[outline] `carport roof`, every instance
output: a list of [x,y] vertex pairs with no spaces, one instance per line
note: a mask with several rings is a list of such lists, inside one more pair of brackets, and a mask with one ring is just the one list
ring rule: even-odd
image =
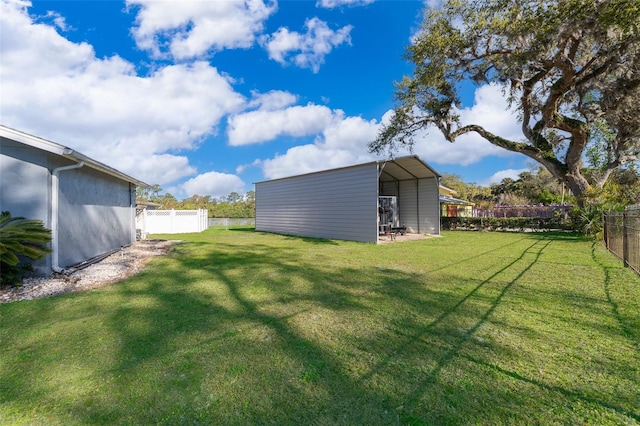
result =
[[382,161],[378,161],[380,173],[379,180],[382,181],[402,181],[426,178],[440,177],[440,174],[433,169],[419,158],[419,157],[415,155],[413,156],[408,156],[392,159]]
[[254,182],[257,184],[293,178],[300,176],[331,172],[337,170],[366,165],[377,164],[378,170],[379,180],[384,182],[412,180],[426,178],[440,177],[441,175],[420,159],[417,155],[413,155],[393,159],[381,160],[353,165],[339,168],[316,171],[299,175],[289,176],[264,181]]

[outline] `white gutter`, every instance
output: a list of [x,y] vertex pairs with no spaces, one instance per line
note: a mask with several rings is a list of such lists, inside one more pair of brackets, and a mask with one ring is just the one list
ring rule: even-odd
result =
[[65,270],[59,266],[58,229],[59,180],[58,176],[60,172],[80,168],[84,166],[84,161],[80,161],[79,163],[72,165],[55,168],[52,172],[52,185],[51,218],[52,248],[52,270],[57,273],[61,273]]

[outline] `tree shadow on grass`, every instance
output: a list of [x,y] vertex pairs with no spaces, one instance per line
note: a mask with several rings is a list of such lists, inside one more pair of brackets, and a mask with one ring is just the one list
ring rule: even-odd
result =
[[229,226],[227,230],[233,232],[246,232],[251,233],[256,232],[255,227],[253,226]]
[[[25,343],[40,345],[29,353],[42,358],[52,351],[67,355],[54,365],[45,363],[43,367],[82,375],[83,390],[65,389],[65,379],[46,382],[52,371],[19,376],[0,369],[0,381],[8,388],[29,390],[0,395],[2,405],[45,410],[59,423],[198,424],[299,424],[303,423],[354,424],[468,423],[478,419],[503,423],[518,417],[521,407],[487,407],[482,401],[504,402],[514,398],[513,389],[492,389],[493,380],[471,384],[463,374],[450,378],[451,365],[461,360],[485,373],[517,380],[530,387],[517,386],[517,402],[535,401],[538,389],[595,404],[599,402],[541,385],[512,370],[494,366],[473,348],[477,332],[503,301],[514,284],[536,263],[549,241],[534,238],[526,247],[514,246],[518,253],[504,261],[487,278],[469,281],[466,293],[434,290],[429,282],[431,276],[371,265],[326,267],[301,254],[319,242],[293,238],[290,244],[239,243],[234,241],[187,242],[166,258],[154,260],[144,272],[126,282],[96,292],[36,302],[22,311],[21,318],[37,318],[39,308],[47,306],[46,321],[37,320]],[[54,343],[56,335],[40,337],[43,330],[57,322],[73,326],[68,340]],[[533,412],[532,422],[544,420],[545,413]],[[16,365],[20,351],[12,351],[10,365]],[[501,351],[488,342],[483,350]],[[328,249],[339,249],[340,245],[327,244]],[[44,412],[32,417],[44,421]],[[19,337],[5,342],[14,345]]]
[[[391,346],[386,356],[360,379],[362,383],[373,380],[387,371],[392,371],[409,358],[419,356],[414,348],[419,347],[432,357],[425,365],[419,375],[406,376],[405,380],[411,389],[406,395],[400,414],[401,420],[409,424],[423,424],[459,422],[467,422],[469,417],[457,417],[457,405],[485,405],[488,400],[502,405],[506,401],[520,400],[518,407],[511,407],[512,411],[504,407],[494,407],[494,412],[486,411],[474,419],[482,423],[492,418],[493,413],[500,413],[508,418],[521,413],[526,419],[527,398],[511,394],[508,388],[505,392],[475,383],[471,386],[465,386],[465,372],[455,373],[461,362],[471,362],[479,369],[491,368],[493,372],[521,382],[526,387],[534,386],[532,393],[542,392],[560,395],[570,401],[579,401],[616,412],[624,418],[640,421],[640,414],[612,401],[592,396],[590,392],[582,392],[547,383],[517,372],[503,368],[481,356],[506,350],[491,345],[475,335],[495,311],[512,287],[539,262],[544,250],[556,239],[541,235],[515,259],[481,282],[433,321],[428,323],[406,320],[403,325],[404,339],[397,344]],[[467,306],[491,285],[501,281],[505,275],[512,275],[509,280],[493,290],[493,301],[483,308]],[[454,406],[445,408],[431,405],[430,401],[447,387],[451,388],[447,401]],[[449,382],[452,370],[459,381]],[[500,421],[505,418],[498,415],[492,421]],[[529,421],[538,418],[535,414]],[[460,317],[456,322],[453,317]],[[474,355],[478,348],[482,349]]]
[[[318,344],[314,335],[299,330],[304,324],[291,319],[310,310],[319,314],[359,311],[366,309],[350,287],[364,285],[356,280],[358,271],[347,268],[336,271],[315,268],[309,263],[301,263],[295,249],[256,244],[239,251],[227,244],[210,245],[193,243],[189,249],[198,256],[181,256],[177,261],[162,267],[161,277],[171,276],[171,267],[183,271],[181,288],[169,289],[176,284],[160,278],[140,291],[124,290],[126,298],[152,297],[155,303],[144,314],[129,308],[123,308],[113,316],[113,327],[122,339],[120,361],[115,370],[134,374],[139,365],[173,356],[171,347],[182,333],[202,334],[194,339],[199,348],[193,356],[202,373],[208,368],[215,372],[212,377],[203,373],[191,375],[190,380],[199,380],[198,387],[215,393],[225,389],[232,397],[223,397],[223,403],[209,407],[200,406],[194,401],[184,401],[185,412],[178,408],[179,415],[170,414],[170,423],[182,416],[194,421],[195,412],[211,423],[260,423],[274,421],[281,424],[298,424],[305,421],[322,418],[329,422],[341,422],[341,415],[353,422],[393,421],[393,414],[380,409],[384,399],[376,393],[363,392],[344,371],[339,361],[331,350]],[[176,374],[171,373],[169,378],[156,383],[156,390],[144,405],[153,406],[153,399],[158,395],[171,394]],[[142,416],[137,421],[162,421],[162,417]],[[362,401],[354,408],[350,402],[354,394]],[[152,326],[141,329],[135,326],[142,322]],[[254,387],[266,386],[264,390],[258,391]],[[213,344],[224,342],[222,348]],[[189,270],[198,272],[192,277]],[[280,365],[271,360],[280,359]],[[169,311],[169,319],[163,319]]]
[[[598,242],[594,241],[591,247],[591,257],[594,263],[598,265],[601,269],[604,277],[604,291],[612,313],[618,324],[622,332],[633,344],[640,351],[640,320],[632,321],[631,315],[626,316],[621,313],[620,305],[621,301],[617,300],[619,296],[617,292],[616,284],[618,284],[613,276],[625,270],[618,264],[612,266],[605,263],[597,254]],[[632,314],[638,314],[638,309],[629,309],[628,312]]]
[[[531,240],[536,242],[542,240],[550,241],[554,242],[559,241],[580,242],[584,239],[581,235],[572,233],[552,232],[540,232],[528,233],[522,232],[514,233],[510,232],[509,235],[518,238],[507,242],[499,240],[497,244],[493,244],[489,241],[483,241],[485,245],[479,250],[476,249],[473,255],[465,256],[462,259],[457,256],[451,256],[452,262],[430,271],[434,272],[446,269],[456,265],[461,265],[469,263],[474,263],[488,255],[504,250],[508,250],[511,248],[517,248],[521,244]],[[468,233],[468,231],[451,231],[449,232],[463,234]]]

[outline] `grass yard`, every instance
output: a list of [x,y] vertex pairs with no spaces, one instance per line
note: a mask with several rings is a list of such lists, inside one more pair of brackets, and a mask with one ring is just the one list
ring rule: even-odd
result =
[[155,259],[141,274],[119,284],[83,293],[0,305],[0,424],[137,424],[234,425],[259,424],[295,425],[568,424],[615,425],[640,423],[640,278],[624,267],[598,243],[573,234],[444,232],[443,238],[379,245],[280,236],[243,229],[210,229],[202,234],[178,236],[184,240],[171,254]]

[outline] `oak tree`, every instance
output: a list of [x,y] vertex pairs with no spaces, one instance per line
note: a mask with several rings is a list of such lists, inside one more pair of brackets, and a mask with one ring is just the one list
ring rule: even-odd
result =
[[[398,103],[392,118],[369,145],[370,150],[378,153],[393,152],[402,146],[412,148],[416,132],[434,126],[452,143],[461,135],[474,132],[496,146],[528,156],[542,165],[555,177],[563,181],[580,201],[593,189],[601,188],[614,170],[627,163],[637,161],[640,151],[640,2],[632,0],[446,0],[439,7],[426,9],[422,29],[407,50],[407,57],[415,66],[413,75],[397,83],[396,96]],[[469,80],[477,85],[499,84],[510,106],[518,109],[522,132],[522,139],[512,140],[491,132],[479,124],[461,122],[459,115],[461,85]],[[586,176],[582,169],[587,149],[598,150],[599,171]]]

